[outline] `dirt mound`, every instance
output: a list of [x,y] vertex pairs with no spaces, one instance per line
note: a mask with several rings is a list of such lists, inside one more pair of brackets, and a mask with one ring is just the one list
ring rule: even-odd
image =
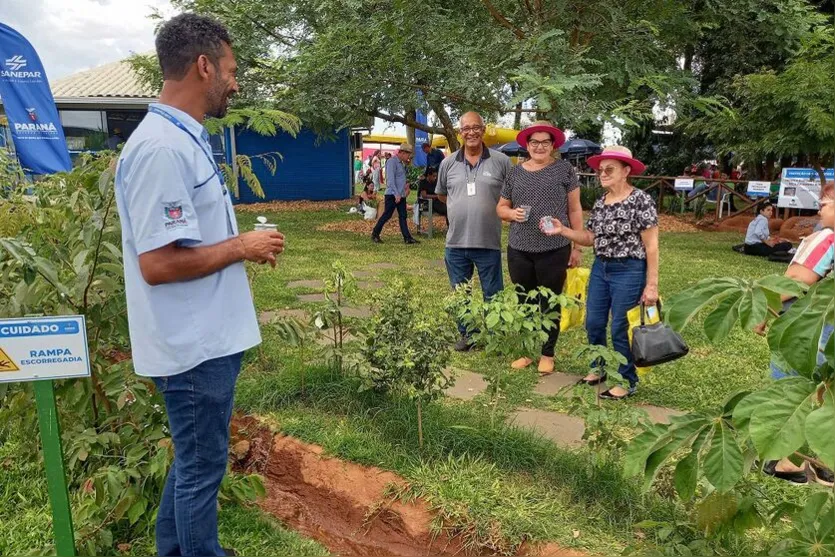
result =
[[683,218],[678,216],[663,214],[659,214],[659,230],[662,232],[698,232],[699,228],[694,224]]
[[351,200],[315,201],[300,200],[302,201],[274,201],[270,202],[236,205],[235,211],[241,213],[260,213],[286,212],[347,210],[351,205]]
[[[717,229],[726,232],[737,232],[746,233],[749,225],[756,218],[752,215],[737,215],[737,216],[729,218],[723,221],[718,225]],[[772,234],[777,235],[779,232],[784,221],[781,219],[769,219],[769,229]]]
[[801,238],[810,235],[819,221],[818,216],[809,216],[807,217],[791,217],[785,221],[779,230],[779,236],[793,242],[799,242]]
[[[367,221],[358,216],[356,220],[330,222],[318,227],[317,230],[322,231],[329,231],[350,232],[359,234],[370,237],[372,231],[375,225],[376,221]],[[381,234],[381,238],[388,236],[401,238],[397,216],[395,215],[384,227]],[[433,219],[435,235],[441,237],[445,234],[447,229],[445,219],[441,216],[435,216]],[[410,217],[408,221],[409,228],[413,235],[418,236],[417,228]],[[426,225],[425,220],[422,224],[425,231]]]
[[[259,473],[264,476],[267,494],[258,504],[265,511],[277,517],[290,527],[322,543],[333,553],[340,556],[401,557],[450,556],[464,553],[460,540],[441,535],[434,540],[430,528],[435,516],[421,499],[408,503],[393,501],[386,495],[391,486],[402,487],[407,483],[394,473],[325,456],[321,447],[304,443],[288,436],[273,433],[250,417],[237,417],[233,420],[231,456],[234,470]],[[519,555],[547,557],[564,557],[585,555],[579,552],[565,550],[552,543],[540,546],[525,548]]]

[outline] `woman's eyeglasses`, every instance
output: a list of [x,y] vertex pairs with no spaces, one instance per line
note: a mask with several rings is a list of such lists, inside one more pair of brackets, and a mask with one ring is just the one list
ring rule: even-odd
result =
[[597,171],[596,170],[596,174],[600,176],[604,175],[609,176],[611,177],[612,175],[615,171],[617,167],[613,166],[609,166],[607,167],[599,167]]
[[528,146],[532,148],[547,147],[551,146],[554,142],[551,140],[544,140],[540,141],[536,140],[528,140]]

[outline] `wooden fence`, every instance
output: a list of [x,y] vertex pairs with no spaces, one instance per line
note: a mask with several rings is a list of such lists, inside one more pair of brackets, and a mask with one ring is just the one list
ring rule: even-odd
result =
[[[706,198],[711,192],[716,191],[715,220],[719,222],[746,212],[762,202],[763,198],[752,198],[738,192],[730,184],[747,184],[749,180],[739,180],[723,179],[717,182],[711,182],[706,179],[695,177],[695,181],[703,181],[707,184],[708,188],[691,197],[687,197],[686,202],[692,202],[702,197]],[[636,187],[649,193],[657,189],[656,201],[659,212],[663,209],[665,195],[679,196],[684,192],[676,191],[674,186],[676,177],[639,175],[630,177],[630,182]],[[743,205],[741,209],[729,210],[727,214],[720,215],[722,200],[725,194],[738,199]],[[579,176],[584,184],[596,183],[596,174],[580,173]]]

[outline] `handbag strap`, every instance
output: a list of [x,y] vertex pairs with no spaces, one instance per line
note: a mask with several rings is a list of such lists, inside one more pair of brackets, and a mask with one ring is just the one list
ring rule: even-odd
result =
[[[641,304],[640,319],[640,323],[642,327],[645,326],[646,305],[642,300]],[[658,311],[659,315],[659,321],[663,321],[662,311],[661,304],[660,300],[658,300],[655,305]]]

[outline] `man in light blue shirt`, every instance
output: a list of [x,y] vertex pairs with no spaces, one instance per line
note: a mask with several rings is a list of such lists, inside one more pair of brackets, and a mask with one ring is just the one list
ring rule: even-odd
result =
[[235,75],[236,66],[227,31],[213,19],[186,13],[167,22],[157,34],[156,47],[164,81],[159,104],[154,104],[124,147],[116,170],[116,199],[121,221],[127,304],[133,362],[137,374],[151,378],[164,398],[175,454],[158,512],[156,530],[157,555],[226,555],[217,537],[217,493],[226,468],[234,389],[244,351],[260,343],[261,339],[243,260],[275,264],[275,255],[284,249],[284,237],[278,232],[239,232],[230,196],[211,153],[207,132],[201,123],[205,116],[220,117],[226,112],[228,98],[238,90]]
[[408,228],[407,219],[406,197],[408,196],[408,189],[406,181],[406,172],[405,165],[408,164],[414,152],[413,145],[404,142],[400,146],[396,156],[387,160],[385,168],[386,183],[385,204],[385,209],[375,226],[372,233],[372,240],[376,243],[382,243],[380,236],[382,229],[391,218],[396,208],[398,215],[400,230],[406,244],[415,244],[420,243],[412,237]]
[[768,203],[763,203],[758,206],[758,215],[749,225],[746,234],[743,250],[744,254],[766,257],[780,253],[785,253],[790,251],[793,247],[791,243],[778,237],[772,237],[770,233],[769,222],[773,215],[773,206]]

